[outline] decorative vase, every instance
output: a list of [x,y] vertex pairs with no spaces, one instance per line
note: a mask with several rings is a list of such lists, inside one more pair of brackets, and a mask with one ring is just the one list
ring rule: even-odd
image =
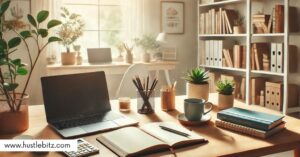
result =
[[209,85],[208,83],[204,84],[195,84],[188,82],[187,82],[186,86],[187,96],[188,98],[192,98],[203,99],[207,101],[208,101],[209,93]]
[[68,52],[70,53],[66,52],[62,52],[64,53],[61,53],[61,59],[62,65],[74,65],[76,62],[76,53],[74,52]]
[[244,33],[244,29],[243,26],[234,26],[233,29],[233,34],[240,34]]
[[[1,95],[0,98],[0,122],[1,126],[0,129],[0,133],[6,133],[10,134],[15,133],[19,133],[24,131],[28,129],[29,125],[28,105],[28,101],[29,97],[26,93],[26,96],[23,97],[21,101],[21,105],[19,110],[17,111],[11,111],[9,106],[8,105],[4,95]],[[16,93],[18,94],[15,95],[17,96],[16,103],[19,103],[20,101],[21,94]]]
[[124,57],[124,61],[129,64],[132,64],[133,62],[133,57],[132,53],[125,53]]
[[83,60],[83,59],[80,52],[79,51],[76,57],[76,63],[77,65],[81,65]]
[[234,107],[233,106],[234,99],[234,95],[224,95],[219,93],[218,96],[218,106],[219,110],[222,110],[226,109]]
[[151,57],[150,53],[146,52],[142,53],[141,57],[141,61],[145,63],[149,63],[151,59]]

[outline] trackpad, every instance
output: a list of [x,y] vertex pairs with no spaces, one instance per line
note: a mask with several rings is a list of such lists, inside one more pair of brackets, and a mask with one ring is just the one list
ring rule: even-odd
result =
[[79,127],[71,127],[73,128],[68,128],[60,130],[57,131],[65,137],[70,137],[78,135],[84,134],[87,132]]
[[104,121],[106,122],[101,122],[85,125],[79,127],[88,132],[90,132],[103,131],[109,129],[118,127],[118,125],[111,121]]

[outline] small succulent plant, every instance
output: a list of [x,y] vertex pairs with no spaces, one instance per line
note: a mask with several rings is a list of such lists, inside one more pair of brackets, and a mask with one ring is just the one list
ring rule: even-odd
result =
[[227,95],[232,95],[232,94],[234,90],[234,86],[235,86],[234,82],[226,80],[222,81],[221,80],[217,82],[216,87],[217,85],[217,90],[220,94]]
[[209,77],[208,76],[208,71],[206,71],[203,69],[198,67],[194,69],[193,69],[185,74],[187,75],[183,77],[185,78],[184,79],[189,82],[195,84],[207,84],[208,82]]

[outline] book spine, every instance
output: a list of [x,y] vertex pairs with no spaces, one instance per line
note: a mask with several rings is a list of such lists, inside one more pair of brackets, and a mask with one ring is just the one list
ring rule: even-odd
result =
[[269,130],[269,125],[256,121],[252,119],[250,119],[243,117],[239,117],[223,113],[218,113],[217,116],[218,119],[229,122],[245,126],[257,129],[266,131]]
[[216,122],[216,126],[230,130],[242,133],[249,135],[250,135],[261,138],[266,138],[266,132],[262,131],[261,131],[247,127],[231,123],[223,121],[217,120]]

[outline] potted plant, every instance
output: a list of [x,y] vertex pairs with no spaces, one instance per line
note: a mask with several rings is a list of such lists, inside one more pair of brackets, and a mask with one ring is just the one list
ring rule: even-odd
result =
[[141,60],[144,62],[150,62],[151,60],[151,55],[150,53],[156,50],[160,47],[159,43],[157,42],[155,37],[150,35],[143,35],[141,39],[139,38],[134,39],[134,41],[136,45],[141,47],[143,50],[143,52],[141,56]]
[[[28,117],[28,100],[29,96],[26,92],[30,79],[35,68],[38,60],[42,53],[49,44],[53,42],[60,41],[60,39],[56,37],[52,36],[48,38],[49,32],[50,29],[61,24],[61,22],[57,20],[50,20],[44,28],[42,25],[48,17],[49,12],[44,10],[39,12],[38,13],[35,19],[31,14],[26,15],[31,26],[31,30],[24,30],[20,32],[12,27],[9,31],[12,33],[16,33],[14,37],[7,39],[4,36],[3,25],[1,25],[0,30],[1,31],[0,36],[0,125],[1,123],[0,132],[3,133],[16,133],[21,132],[27,129],[29,124]],[[28,57],[30,61],[28,65],[24,64],[20,58],[15,53],[18,47],[22,42],[25,48],[21,49]],[[10,4],[10,0],[6,0],[1,2],[0,7],[0,20],[1,24],[3,24],[4,15],[8,8]],[[33,50],[29,48],[29,44],[37,45],[37,49],[33,54]],[[19,87],[19,83],[20,79],[25,81],[24,86]],[[43,38],[46,43],[42,44],[43,43],[39,40]]]
[[217,86],[217,90],[219,94],[218,95],[218,107],[221,111],[222,110],[233,107],[234,97],[233,93],[234,89],[234,83],[230,81],[226,80],[222,81],[218,81],[216,85]]
[[66,52],[62,52],[61,55],[61,60],[63,65],[74,65],[76,61],[76,52],[72,52],[70,51],[70,47],[79,37],[83,35],[83,31],[84,25],[83,21],[81,19],[79,14],[71,13],[69,12],[67,8],[63,7],[60,9],[62,10],[61,15],[63,18],[63,22],[61,26],[58,31],[58,33],[59,37],[63,40],[60,42],[65,48],[66,46]]
[[244,33],[244,16],[239,15],[237,19],[235,20],[234,21],[233,33],[236,34],[240,34]]
[[122,44],[124,49],[125,49],[126,53],[125,52],[124,59],[125,63],[132,64],[133,62],[133,55],[132,51],[134,47],[135,46],[130,47],[126,44],[124,43]]
[[187,72],[185,77],[183,78],[187,81],[186,88],[187,96],[188,98],[192,98],[205,99],[207,102],[209,95],[209,88],[208,79],[209,79],[208,75],[208,71],[205,71],[204,69],[197,67],[197,68],[190,70],[192,71]]

